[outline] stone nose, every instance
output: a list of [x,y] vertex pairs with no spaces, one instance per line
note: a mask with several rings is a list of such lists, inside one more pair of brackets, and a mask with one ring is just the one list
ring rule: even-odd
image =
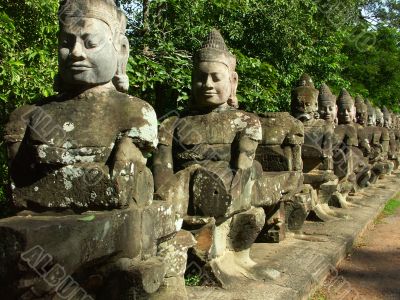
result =
[[78,41],[77,40],[74,44],[73,48],[71,50],[71,54],[72,58],[79,60],[82,60],[86,58],[86,55],[84,51],[82,43],[81,43]]
[[208,75],[205,82],[204,86],[208,89],[214,88],[213,87],[213,83],[212,76],[210,75]]

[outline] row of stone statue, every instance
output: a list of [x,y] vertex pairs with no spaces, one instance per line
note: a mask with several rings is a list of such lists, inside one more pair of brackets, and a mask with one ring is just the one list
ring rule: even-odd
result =
[[236,61],[217,30],[212,30],[201,48],[195,53],[192,83],[192,98],[186,111],[179,115],[175,113],[165,118],[159,127],[154,109],[144,101],[123,93],[128,87],[126,68],[130,44],[125,36],[126,18],[111,0],[72,0],[60,2],[60,14],[58,95],[43,100],[34,105],[23,106],[12,113],[5,130],[5,139],[8,150],[12,200],[18,212],[15,216],[0,220],[0,290],[11,299],[82,299],[86,297],[107,299],[187,299],[183,278],[188,266],[196,266],[205,280],[212,279],[227,289],[238,280],[262,280],[279,278],[280,272],[254,262],[250,259],[250,248],[255,241],[262,242],[281,241],[288,233],[301,238],[301,227],[310,212],[325,222],[344,216],[329,206],[348,208],[355,205],[346,200],[348,194],[357,192],[398,167],[400,128],[399,118],[385,109],[383,113],[358,97],[356,101],[343,89],[337,100],[326,85],[317,90],[309,76],[303,75],[292,92],[292,116],[288,113],[262,113],[258,115],[239,110],[236,95],[238,75],[235,71]]

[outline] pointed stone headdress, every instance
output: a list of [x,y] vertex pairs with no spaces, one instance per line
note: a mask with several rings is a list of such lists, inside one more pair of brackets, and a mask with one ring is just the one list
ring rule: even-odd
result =
[[337,104],[339,107],[343,107],[345,105],[354,105],[354,100],[351,96],[346,89],[343,88],[340,93],[337,103]]
[[392,113],[388,110],[386,106],[383,106],[383,107],[382,111],[385,118],[391,117]]
[[370,100],[366,100],[367,110],[369,115],[376,115],[376,111],[372,105],[369,101]]
[[64,0],[60,2],[59,15],[59,19],[60,23],[64,23],[67,18],[75,17],[76,18],[93,18],[98,19],[108,24],[114,34],[117,31],[125,35],[126,27],[126,18],[124,14],[116,5],[114,0]]
[[220,32],[216,29],[212,29],[202,46],[196,53],[194,59],[195,64],[198,64],[200,62],[210,61],[211,62],[219,62],[224,64],[232,71],[234,71],[236,67],[236,59],[234,55],[230,53]]
[[332,104],[336,104],[336,96],[332,94],[331,90],[330,90],[329,86],[324,83],[323,83],[320,88],[319,91],[319,95],[318,99],[319,103]]
[[297,82],[297,87],[308,87],[315,88],[314,84],[312,79],[308,74],[304,73]]
[[364,100],[361,95],[357,95],[355,99],[355,103],[356,105],[359,104],[364,104]]
[[375,107],[375,110],[377,118],[383,118],[383,116],[384,116],[382,111],[379,107]]
[[357,111],[362,110],[363,107],[366,107],[364,101],[364,100],[361,95],[357,95],[355,99],[355,103],[356,109]]

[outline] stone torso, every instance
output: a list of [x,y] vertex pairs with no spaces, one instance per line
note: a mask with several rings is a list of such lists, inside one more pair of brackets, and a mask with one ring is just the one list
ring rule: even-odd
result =
[[129,198],[128,194],[123,195],[117,174],[112,174],[111,165],[115,148],[122,137],[128,137],[144,156],[157,146],[157,130],[156,117],[154,111],[149,104],[141,100],[113,90],[100,93],[84,93],[79,96],[69,99],[61,97],[48,99],[37,105],[29,107],[23,107],[13,113],[11,119],[20,122],[10,122],[6,129],[6,138],[10,141],[22,141],[16,159],[11,168],[11,173],[14,201],[17,206],[25,207],[31,203],[50,208],[66,208],[70,206],[85,208],[117,207],[126,205]]
[[[302,170],[300,148],[304,141],[304,127],[301,122],[286,112],[281,112],[279,113],[268,113],[260,114],[259,116],[262,128],[262,139],[258,146],[256,154],[256,158],[261,164],[264,171],[281,171]],[[300,154],[296,162],[296,154]],[[298,149],[293,149],[297,146]]]
[[331,154],[331,146],[333,133],[334,129],[333,124],[319,119],[313,119],[303,122],[304,128],[304,144],[302,149],[303,151],[302,157],[321,157],[323,152],[327,155]]
[[357,130],[355,126],[355,124],[340,124],[342,125],[337,125],[334,130],[334,137],[333,142],[334,148],[343,144],[349,146],[356,146],[358,145],[358,141]]
[[168,119],[161,125],[160,132],[160,144],[164,144],[173,147],[174,165],[175,172],[194,163],[202,164],[209,161],[230,163],[233,154],[231,149],[237,140],[242,136],[247,136],[252,139],[258,141],[261,139],[261,128],[259,120],[255,115],[238,110],[232,109],[224,111],[214,111],[207,114],[195,115],[189,115],[179,119],[175,117]]
[[[144,134],[151,126],[150,122],[146,122],[145,116],[152,111],[147,104],[139,99],[127,96],[121,93],[116,92],[111,94],[104,93],[99,95],[88,94],[65,101],[57,102],[51,102],[35,108],[30,118],[30,126],[35,130],[29,130],[27,138],[34,148],[37,155],[37,162],[41,163],[65,165],[80,162],[106,162],[118,139],[125,134],[133,138],[141,138],[143,143],[143,149],[150,146],[155,147],[154,142],[156,138],[154,134],[149,136],[141,135],[139,131],[142,130]],[[45,120],[52,120],[51,125],[58,125],[60,130],[47,130],[48,134],[42,135],[49,126]]]

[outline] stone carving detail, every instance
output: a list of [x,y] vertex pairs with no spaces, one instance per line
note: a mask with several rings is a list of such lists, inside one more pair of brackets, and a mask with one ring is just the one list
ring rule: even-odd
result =
[[[111,0],[72,0],[60,2],[60,14],[58,95],[45,99],[34,105],[22,107],[13,112],[5,130],[9,157],[13,199],[15,206],[24,211],[15,217],[0,220],[0,235],[2,247],[7,249],[6,257],[13,257],[12,263],[1,275],[7,278],[12,296],[30,299],[55,294],[55,289],[44,277],[36,276],[32,265],[28,266],[21,261],[21,253],[37,246],[52,257],[54,265],[58,264],[93,296],[108,299],[120,299],[132,293],[155,294],[162,295],[168,292],[168,282],[173,281],[182,287],[174,292],[185,297],[183,275],[187,259],[178,260],[170,253],[180,253],[185,257],[187,248],[195,243],[189,233],[179,232],[182,221],[170,203],[153,200],[154,187],[152,174],[146,165],[148,155],[157,147],[157,119],[153,108],[144,101],[119,91],[126,91],[129,85],[125,72],[129,51],[129,44],[125,34],[126,18]],[[10,242],[15,244],[18,252],[13,252]],[[181,241],[178,249],[173,241]],[[14,272],[15,265],[19,266],[19,273]],[[94,289],[88,287],[94,279]]]

